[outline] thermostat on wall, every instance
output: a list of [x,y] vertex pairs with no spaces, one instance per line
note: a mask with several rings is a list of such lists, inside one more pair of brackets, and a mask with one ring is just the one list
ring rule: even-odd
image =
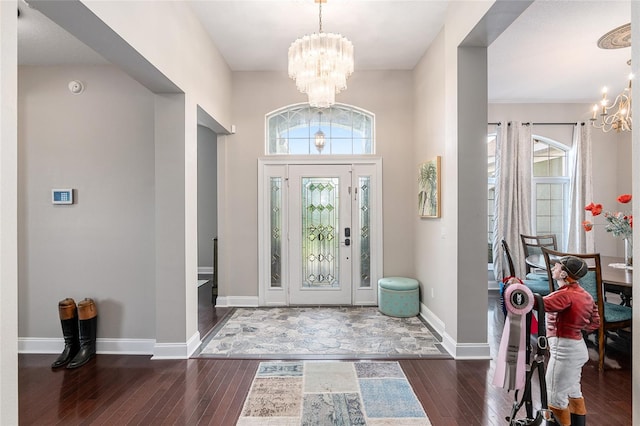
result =
[[73,204],[73,189],[52,189],[52,204]]

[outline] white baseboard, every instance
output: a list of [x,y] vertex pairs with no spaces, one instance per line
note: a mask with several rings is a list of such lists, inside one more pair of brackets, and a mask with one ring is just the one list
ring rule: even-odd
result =
[[187,354],[186,358],[188,358],[199,348],[202,343],[201,337],[199,331],[198,331],[188,340],[187,345]]
[[[188,359],[199,347],[201,343],[200,337],[200,333],[196,332],[186,343],[158,343],[153,339],[110,339],[98,338],[96,341],[96,353],[101,354],[134,355],[149,355],[154,359]],[[18,352],[26,354],[60,354],[64,348],[64,340],[61,338],[18,338]]]
[[179,342],[175,343],[156,343],[154,347],[154,352],[151,360],[168,359],[188,359],[198,348],[201,344],[200,333],[196,332],[186,343]]
[[445,350],[455,359],[491,359],[490,354],[490,348],[488,342],[484,343],[458,343],[446,332],[443,321],[429,309],[425,305],[421,303],[420,310],[420,315],[436,332],[442,336],[442,343]]
[[128,354],[147,355],[151,355],[153,352],[154,339],[97,339],[96,344],[97,353],[110,354]]
[[420,303],[420,315],[438,334],[443,335],[445,334],[444,322],[422,303]]
[[258,297],[248,296],[236,296],[226,297],[218,296],[216,300],[216,307],[259,307],[259,301]]
[[[140,355],[153,355],[155,339],[108,339],[98,338],[96,341],[96,353],[101,354]],[[18,338],[18,352],[28,354],[54,354],[62,352],[64,348],[64,340],[61,338]]]
[[[455,345],[452,340],[451,350],[447,348],[448,352],[454,351],[454,359],[459,360],[488,360],[492,359],[490,353],[490,348],[488,343],[455,343]],[[446,342],[443,346],[447,347]]]

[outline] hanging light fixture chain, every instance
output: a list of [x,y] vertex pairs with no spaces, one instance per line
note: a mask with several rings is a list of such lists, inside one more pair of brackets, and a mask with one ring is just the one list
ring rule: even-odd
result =
[[322,33],[322,0],[321,0],[317,3],[319,3],[319,33]]

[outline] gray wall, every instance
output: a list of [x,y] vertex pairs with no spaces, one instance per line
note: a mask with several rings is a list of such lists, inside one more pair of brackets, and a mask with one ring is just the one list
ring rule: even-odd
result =
[[[281,107],[306,101],[306,95],[297,92],[294,83],[283,72],[235,72],[233,78],[233,92],[232,113],[237,131],[220,143],[227,168],[224,172],[222,187],[226,187],[228,196],[224,201],[220,200],[221,221],[218,229],[225,232],[221,267],[220,294],[224,296],[258,296],[257,159],[265,153],[265,114]],[[413,267],[411,219],[414,215],[414,195],[411,183],[415,180],[414,170],[406,165],[412,162],[413,119],[412,106],[413,99],[411,73],[406,71],[359,71],[348,80],[349,89],[337,96],[337,102],[355,105],[376,114],[376,153],[383,158],[384,275],[412,275]]]
[[215,133],[209,129],[203,126],[198,126],[198,246],[198,265],[199,269],[213,267],[213,243],[212,239],[217,236],[217,137]]
[[[415,276],[421,282],[423,313],[442,335],[445,348],[456,357],[485,357],[489,356],[486,321],[478,320],[486,317],[487,308],[486,287],[483,277],[486,270],[486,243],[479,231],[486,228],[486,201],[481,201],[486,194],[486,162],[476,160],[487,157],[483,142],[486,138],[486,71],[480,71],[474,74],[472,70],[486,70],[486,56],[483,48],[460,48],[461,43],[490,4],[481,2],[453,2],[448,10],[446,23],[438,36],[427,50],[413,71],[415,131],[413,157],[406,166],[415,170],[420,162],[438,155],[442,157],[441,195],[442,217],[437,219],[419,219],[413,210]],[[418,185],[413,178],[414,195]]]
[[[19,337],[57,337],[61,335],[56,302],[69,296],[79,301],[87,296],[96,300],[99,318],[97,335],[102,338],[153,338],[155,325],[154,218],[154,97],[149,91],[114,67],[108,66],[81,66],[39,67],[29,66],[19,68],[19,303]],[[51,188],[75,188],[75,203],[69,206],[51,205]],[[75,95],[67,89],[68,81],[82,80],[86,88],[83,94]]]
[[[114,67],[23,67],[20,76],[20,298],[20,337],[59,337],[55,304],[64,297],[96,297],[101,315],[100,336],[118,338],[154,338],[155,310],[149,300],[155,298],[153,257],[154,233],[153,95]],[[383,158],[385,275],[415,275],[421,279],[423,301],[437,318],[448,322],[446,311],[457,295],[451,291],[446,268],[434,269],[433,264],[452,265],[451,258],[441,256],[456,245],[450,234],[455,227],[449,208],[457,208],[449,189],[444,195],[443,220],[417,220],[415,213],[415,167],[418,162],[435,155],[443,155],[443,169],[451,171],[451,148],[442,145],[447,136],[436,123],[444,119],[444,106],[426,99],[444,99],[444,65],[438,66],[445,47],[436,41],[423,63],[430,66],[416,71],[429,78],[412,80],[412,73],[395,71],[361,72],[350,78],[348,91],[337,96],[339,101],[368,109],[377,115],[377,152]],[[232,166],[224,168],[223,186],[229,189],[225,210],[228,251],[224,295],[257,296],[257,250],[245,248],[257,246],[257,223],[256,216],[257,184],[256,159],[264,154],[264,113],[305,99],[282,73],[234,73],[233,116],[239,132],[218,143],[215,133],[198,126],[198,161],[216,165],[216,144],[222,143],[225,162]],[[198,202],[199,266],[211,266],[211,237],[216,234],[216,168],[199,166]],[[597,193],[629,191],[629,147],[620,135],[594,136],[596,156],[616,148],[617,165],[600,164],[595,177]],[[491,105],[489,121],[524,120],[530,121],[574,120],[583,106]],[[62,186],[77,188],[77,205],[52,207],[49,200],[51,188]],[[67,84],[72,78],[84,81],[88,89],[76,97],[68,91]],[[411,222],[418,222],[421,238],[413,238]],[[150,321],[136,321],[132,312],[139,312]],[[614,168],[625,172],[616,179]],[[603,244],[614,244],[613,239],[604,239]]]

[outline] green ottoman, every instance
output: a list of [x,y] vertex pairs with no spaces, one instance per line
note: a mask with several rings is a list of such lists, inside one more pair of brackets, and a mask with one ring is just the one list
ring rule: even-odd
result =
[[378,303],[379,311],[386,315],[396,317],[412,317],[419,314],[419,285],[417,280],[403,277],[387,277],[379,279],[378,284]]

